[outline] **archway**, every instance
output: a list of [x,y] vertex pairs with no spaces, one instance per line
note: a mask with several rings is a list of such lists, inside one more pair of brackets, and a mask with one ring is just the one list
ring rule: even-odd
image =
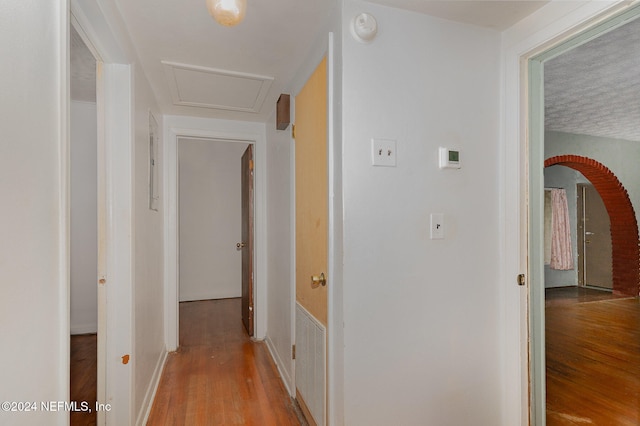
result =
[[638,227],[635,213],[626,189],[614,174],[604,165],[590,158],[574,155],[562,155],[549,158],[544,162],[544,166],[560,165],[568,167],[580,172],[591,182],[602,198],[610,218],[611,226],[613,282],[613,293],[622,295],[638,296],[640,288],[640,253]]

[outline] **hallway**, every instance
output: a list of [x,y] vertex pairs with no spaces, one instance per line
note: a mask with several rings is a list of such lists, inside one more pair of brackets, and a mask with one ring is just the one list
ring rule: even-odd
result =
[[265,343],[252,341],[247,335],[240,319],[240,299],[224,299],[180,303],[180,339],[178,352],[169,353],[147,425],[301,425],[293,401],[289,396],[270,357]]

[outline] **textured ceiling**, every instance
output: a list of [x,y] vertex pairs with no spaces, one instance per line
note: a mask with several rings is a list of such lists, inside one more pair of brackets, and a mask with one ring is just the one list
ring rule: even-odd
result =
[[545,87],[545,128],[551,130],[636,141],[640,141],[640,18],[544,63]]

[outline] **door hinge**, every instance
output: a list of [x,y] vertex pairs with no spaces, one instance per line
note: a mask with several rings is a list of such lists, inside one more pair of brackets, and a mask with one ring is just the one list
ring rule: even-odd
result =
[[295,125],[296,124],[292,124],[291,131],[291,136],[294,140],[296,138]]
[[254,164],[253,160],[249,160],[249,170],[252,171],[254,170]]
[[292,359],[295,360],[296,358],[296,346],[294,345],[292,345]]
[[517,277],[517,282],[519,286],[524,286],[526,283],[526,278],[525,274],[519,274]]

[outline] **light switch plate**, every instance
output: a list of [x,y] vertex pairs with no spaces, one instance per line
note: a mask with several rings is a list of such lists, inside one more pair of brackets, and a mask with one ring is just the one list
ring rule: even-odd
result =
[[388,139],[371,139],[372,153],[372,165],[377,166],[396,167],[396,141]]
[[445,232],[444,213],[432,213],[430,216],[430,239],[445,239]]

